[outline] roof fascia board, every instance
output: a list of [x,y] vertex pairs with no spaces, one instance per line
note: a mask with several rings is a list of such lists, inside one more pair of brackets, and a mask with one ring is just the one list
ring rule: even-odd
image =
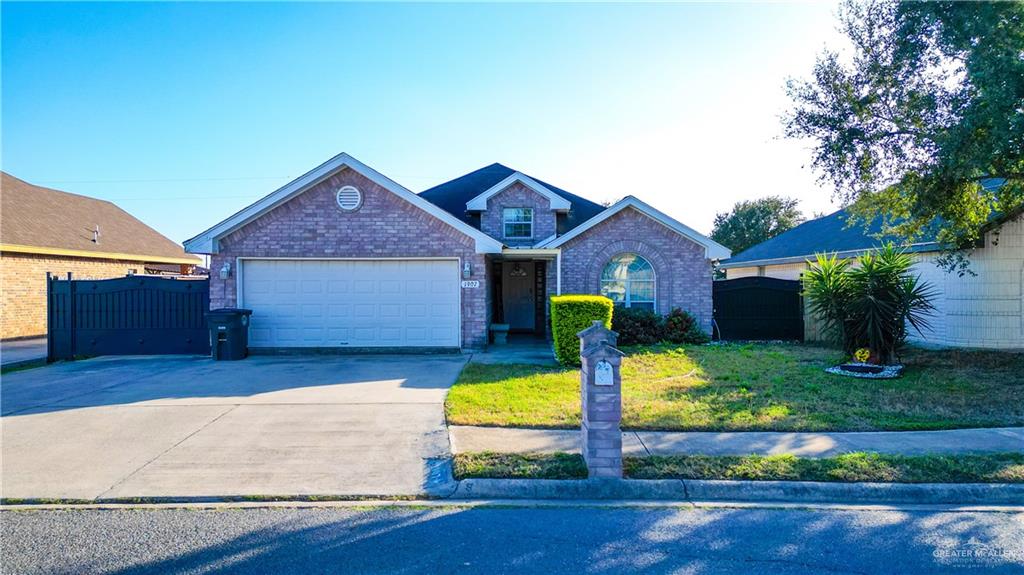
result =
[[193,265],[198,265],[203,262],[197,257],[183,257],[157,256],[141,254],[134,254],[115,252],[106,252],[37,246],[31,246],[16,244],[0,244],[0,252],[34,254],[56,256],[117,260],[148,263],[159,263]]
[[634,196],[628,196],[555,240],[538,246],[548,248],[560,247],[623,210],[627,208],[632,208],[653,219],[673,231],[705,247],[705,258],[715,260],[728,258],[731,254],[729,249],[645,203]]
[[[733,262],[725,261],[718,266],[722,269],[729,269],[798,263],[802,263],[815,260],[817,254],[807,254],[803,255]],[[831,252],[819,252],[829,256],[834,255],[840,259],[844,259],[858,256],[868,252],[878,251],[880,247],[871,247]],[[925,242],[906,246],[907,251],[911,253],[924,253],[941,250],[941,246],[935,242]]]
[[568,211],[571,207],[571,202],[547,188],[521,172],[515,172],[466,203],[467,211],[487,211],[487,201],[493,196],[517,182],[546,197],[549,201],[550,209],[554,211]]
[[344,168],[352,169],[370,180],[470,237],[475,240],[475,248],[478,253],[501,253],[501,243],[419,196],[387,177],[345,153],[342,153],[324,163],[198,235],[184,243],[187,253],[217,253],[219,239],[247,224],[287,201],[311,188],[332,174]]

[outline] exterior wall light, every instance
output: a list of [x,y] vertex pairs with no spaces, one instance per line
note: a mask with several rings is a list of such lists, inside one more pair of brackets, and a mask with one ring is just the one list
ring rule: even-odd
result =
[[225,262],[219,272],[220,279],[225,280],[229,278],[231,274],[231,267],[230,262]]
[[465,261],[463,266],[462,275],[464,279],[469,279],[472,275],[472,267],[471,262]]

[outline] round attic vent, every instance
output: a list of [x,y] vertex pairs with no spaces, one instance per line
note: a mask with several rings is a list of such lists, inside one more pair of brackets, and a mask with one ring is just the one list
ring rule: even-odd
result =
[[362,200],[362,196],[359,190],[352,186],[344,186],[337,190],[336,199],[337,203],[340,208],[345,211],[354,211],[360,207]]

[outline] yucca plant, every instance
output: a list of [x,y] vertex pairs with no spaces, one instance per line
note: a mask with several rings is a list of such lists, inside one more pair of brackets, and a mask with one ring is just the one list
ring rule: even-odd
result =
[[935,294],[934,289],[912,272],[913,261],[910,255],[889,243],[875,252],[865,252],[859,259],[859,267],[849,266],[849,260],[840,260],[835,256],[816,255],[817,260],[804,275],[804,294],[810,301],[810,312],[822,323],[825,330],[841,343],[845,352],[851,354],[860,347],[867,347],[876,361],[882,364],[891,364],[906,340],[908,324],[921,334],[930,327],[928,317],[935,311],[931,301]]

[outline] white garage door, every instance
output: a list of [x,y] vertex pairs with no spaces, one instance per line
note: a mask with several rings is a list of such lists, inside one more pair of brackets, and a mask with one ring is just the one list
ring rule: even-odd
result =
[[240,307],[253,309],[248,343],[253,347],[460,347],[459,270],[457,260],[411,260],[336,261],[330,260],[243,260],[241,266],[242,289]]

